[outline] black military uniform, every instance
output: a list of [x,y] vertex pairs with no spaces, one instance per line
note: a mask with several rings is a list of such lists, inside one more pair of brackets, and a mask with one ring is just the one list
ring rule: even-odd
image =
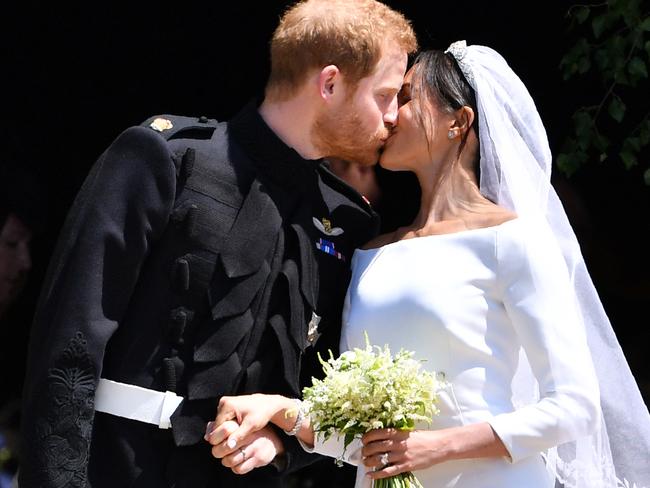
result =
[[[349,263],[353,250],[376,234],[379,221],[361,196],[329,171],[322,160],[307,161],[286,145],[268,128],[252,103],[226,124],[202,118],[158,117],[123,132],[95,163],[69,214],[44,285],[33,328],[23,411],[24,461],[20,469],[21,488],[68,487],[263,487],[281,486],[277,468],[258,468],[248,475],[237,476],[210,455],[210,446],[202,440],[206,422],[214,418],[219,397],[226,394],[260,391],[299,396],[305,378],[318,371],[314,353],[338,344],[342,305],[349,278]],[[161,391],[171,390],[185,398],[173,415],[170,430],[93,410],[95,390],[99,377]],[[287,450],[285,474],[318,459],[303,452],[292,437],[283,436]]]

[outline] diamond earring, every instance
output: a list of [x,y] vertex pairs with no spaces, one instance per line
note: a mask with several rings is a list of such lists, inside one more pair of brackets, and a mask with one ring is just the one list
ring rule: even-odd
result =
[[455,131],[453,130],[449,130],[448,133],[448,137],[449,139],[453,139],[455,136]]

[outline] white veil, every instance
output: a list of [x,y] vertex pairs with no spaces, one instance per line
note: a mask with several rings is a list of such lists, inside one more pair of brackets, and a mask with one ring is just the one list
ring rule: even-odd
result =
[[[650,416],[587,270],[578,242],[559,199],[550,182],[552,158],[545,130],[533,100],[522,82],[498,53],[485,46],[467,46],[464,40],[452,44],[446,52],[451,53],[476,94],[479,121],[481,192],[493,201],[514,211],[521,216],[538,217],[541,225],[548,225],[561,248],[573,282],[576,302],[581,313],[600,387],[602,415],[601,427],[592,435],[554,448],[545,453],[547,468],[564,488],[650,488]],[[513,399],[516,406],[537,401],[536,381],[523,354],[519,369],[513,384]]]

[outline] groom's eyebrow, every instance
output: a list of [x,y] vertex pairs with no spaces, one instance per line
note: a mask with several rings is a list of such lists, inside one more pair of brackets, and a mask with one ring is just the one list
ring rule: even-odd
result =
[[409,82],[405,82],[402,86],[399,92],[400,95],[409,94],[410,94],[411,90],[411,83]]

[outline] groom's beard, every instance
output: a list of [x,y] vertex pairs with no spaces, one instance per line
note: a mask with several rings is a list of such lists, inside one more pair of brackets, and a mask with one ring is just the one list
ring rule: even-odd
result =
[[385,127],[378,131],[369,130],[363,126],[361,119],[355,111],[346,111],[348,112],[335,114],[323,113],[317,116],[312,129],[312,137],[315,145],[319,152],[327,157],[333,157],[367,166],[375,164],[378,160],[380,152],[385,140],[389,135],[389,130]]

